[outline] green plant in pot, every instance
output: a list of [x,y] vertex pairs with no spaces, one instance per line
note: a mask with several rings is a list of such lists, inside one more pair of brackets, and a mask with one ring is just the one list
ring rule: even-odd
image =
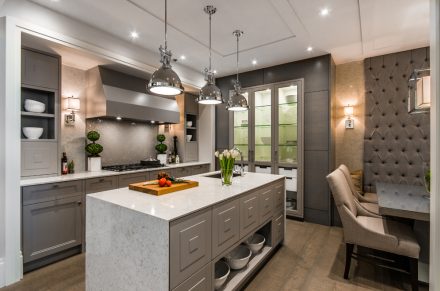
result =
[[87,134],[87,139],[92,142],[86,145],[85,149],[89,156],[88,157],[88,171],[100,171],[101,169],[101,159],[100,154],[103,150],[103,146],[95,142],[99,140],[100,136],[99,132],[95,131],[89,131]]
[[428,192],[430,192],[430,188],[431,176],[431,172],[429,169],[425,174],[425,185]]
[[167,153],[166,155],[167,148],[168,148],[166,144],[162,143],[166,140],[166,138],[164,134],[158,134],[156,138],[159,143],[155,146],[155,148],[157,151],[158,152],[157,157],[161,164],[166,164],[167,158]]

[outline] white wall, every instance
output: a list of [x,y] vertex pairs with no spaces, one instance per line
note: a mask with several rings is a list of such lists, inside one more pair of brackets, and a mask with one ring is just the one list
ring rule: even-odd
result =
[[430,58],[432,79],[431,86],[432,105],[431,106],[431,168],[432,174],[431,188],[430,231],[430,290],[436,291],[440,290],[440,206],[440,137],[439,129],[440,119],[440,46],[440,0],[431,0],[431,4],[430,8],[431,14],[431,39]]

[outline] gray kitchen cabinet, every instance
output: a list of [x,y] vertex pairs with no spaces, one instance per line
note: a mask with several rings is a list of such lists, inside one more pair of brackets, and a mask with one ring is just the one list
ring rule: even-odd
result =
[[184,93],[184,112],[187,114],[198,115],[198,103],[196,102],[197,96],[194,95],[189,93]]
[[198,160],[198,142],[194,141],[190,141],[192,142],[187,142],[185,146],[185,162],[193,162]]
[[255,192],[246,195],[240,199],[240,238],[244,237],[253,231],[259,224],[259,193],[255,191]]
[[218,255],[230,247],[239,240],[240,236],[240,231],[239,227],[240,223],[239,209],[240,205],[240,199],[236,199],[234,200],[214,207],[212,213],[212,223],[213,221],[212,230],[213,228],[212,237],[212,241],[213,247],[212,252],[214,257]]
[[275,190],[274,201],[274,210],[273,212],[275,215],[279,213],[283,212],[284,208],[282,207],[284,207],[285,195],[285,187],[284,183],[278,183],[275,187],[274,192]]
[[276,245],[277,244],[283,239],[284,235],[284,225],[285,221],[284,217],[284,213],[280,213],[272,219],[272,229],[273,227],[272,234],[272,245]]
[[78,180],[74,181],[70,181],[57,183],[45,184],[23,187],[22,190],[22,205],[29,205],[44,202],[46,202],[58,199],[67,198],[75,196],[80,196],[84,194],[84,185],[83,180]]
[[99,192],[116,189],[118,188],[118,178],[115,174],[115,176],[111,176],[96,178],[89,179],[85,180],[85,188],[86,194],[94,193]]
[[21,145],[21,176],[53,175],[57,173],[58,165],[57,163],[58,161],[56,153],[58,149],[58,145],[56,141],[22,141]]
[[[199,116],[198,103],[194,100],[196,100],[197,96],[187,93],[186,93],[176,96],[176,97],[179,106],[179,110],[183,113],[180,117],[180,125],[178,125],[179,129],[176,135],[178,139],[178,153],[180,157],[180,162],[193,162],[198,160],[198,148],[199,120]],[[186,137],[191,136],[189,140]]]
[[179,285],[177,288],[173,289],[173,291],[201,291],[212,290],[212,268],[211,263],[209,263],[199,271]]
[[192,175],[192,171],[191,167],[176,167],[178,168],[174,168],[174,176],[178,178]]
[[128,185],[130,184],[143,182],[149,180],[149,177],[148,172],[142,172],[138,173],[124,174],[118,176],[118,188],[122,188],[130,186]]
[[52,89],[59,89],[60,73],[60,61],[59,57],[49,54],[42,52],[29,49],[25,48],[27,49],[22,49],[21,55],[22,53],[21,81],[23,84]]
[[82,241],[83,213],[82,206],[83,196],[74,196],[45,202],[27,205],[23,206],[22,210],[23,222],[23,259],[24,263],[30,262],[81,245]]
[[274,195],[274,191],[271,187],[267,187],[262,189],[259,194],[259,205],[260,221],[263,222],[269,220],[272,216],[273,211],[274,197],[277,194]]
[[202,164],[204,165],[200,165],[192,166],[191,169],[191,173],[192,175],[196,175],[205,173],[209,172],[210,168],[210,165],[208,164]]
[[202,267],[211,261],[211,245],[212,247],[211,229],[212,225],[211,218],[212,213],[210,209],[172,222],[170,226],[170,286],[172,290]]

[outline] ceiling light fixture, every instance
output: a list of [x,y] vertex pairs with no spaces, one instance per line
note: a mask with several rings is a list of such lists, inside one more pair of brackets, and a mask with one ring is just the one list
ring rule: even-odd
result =
[[252,60],[252,65],[256,65],[257,64],[257,60],[253,59],[255,60]]
[[130,34],[130,37],[133,39],[137,39],[139,36],[138,32],[134,31],[133,30]]
[[161,55],[161,60],[162,66],[153,73],[149,82],[147,86],[147,91],[160,95],[175,96],[183,92],[183,87],[179,76],[172,70],[171,63],[172,52],[167,49],[167,0],[165,0],[165,38],[164,47],[160,46],[159,50]]
[[220,89],[215,85],[214,73],[212,70],[212,40],[211,42],[212,35],[211,28],[212,16],[216,11],[216,7],[209,5],[204,8],[205,13],[209,14],[209,68],[205,68],[205,76],[206,84],[200,89],[199,96],[196,101],[200,104],[214,104],[212,105],[223,103],[223,101]]
[[308,48],[307,46],[307,51],[310,52],[313,50],[313,47],[309,46]]
[[236,62],[236,80],[234,86],[234,95],[229,98],[227,106],[226,105],[227,110],[232,111],[245,111],[249,109],[249,107],[246,99],[241,93],[241,86],[239,80],[239,39],[243,32],[244,31],[236,30],[233,33],[234,36],[236,36],[237,49]]
[[181,55],[180,58],[182,60],[186,60],[186,56],[185,55]]
[[322,10],[321,8],[320,14],[321,16],[325,16],[329,15],[329,11],[330,12],[328,8],[323,8]]
[[123,119],[122,118],[121,116],[117,116],[116,119],[117,120],[119,121]]

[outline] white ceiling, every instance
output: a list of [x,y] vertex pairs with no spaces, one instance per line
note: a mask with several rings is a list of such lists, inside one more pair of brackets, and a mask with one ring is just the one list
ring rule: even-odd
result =
[[[185,54],[186,60],[178,61],[197,71],[201,71],[208,64],[208,17],[203,11],[204,6],[211,4],[217,7],[217,12],[213,17],[213,66],[220,76],[235,72],[235,39],[232,35],[232,30],[239,29],[244,31],[240,46],[240,70],[250,70],[331,53],[337,64],[358,60],[373,56],[429,45],[429,0],[243,0],[168,0],[168,18],[169,22],[168,43],[175,57]],[[150,0],[57,0],[32,0],[34,2],[105,31],[148,50],[157,52],[159,45],[163,43],[164,1]],[[129,33],[134,30],[139,33],[139,39],[130,40]],[[328,16],[322,17],[319,12],[323,8],[328,8],[330,12]],[[308,46],[314,47],[312,52],[305,51]],[[252,65],[252,59],[257,59],[257,65]]]

